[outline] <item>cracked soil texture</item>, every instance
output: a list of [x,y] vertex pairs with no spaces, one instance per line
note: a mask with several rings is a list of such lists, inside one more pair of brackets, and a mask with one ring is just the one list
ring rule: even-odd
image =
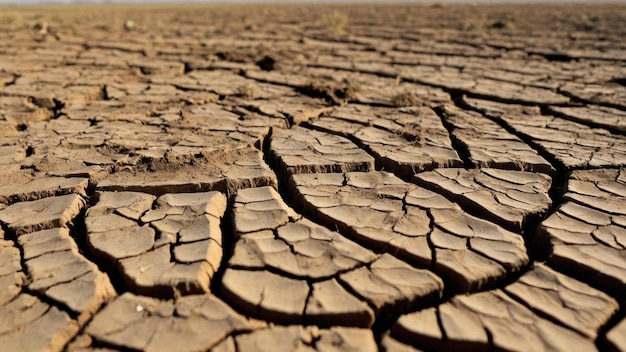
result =
[[0,7],[0,351],[537,351],[626,351],[626,26],[626,6],[618,4],[590,5],[343,5],[136,5]]

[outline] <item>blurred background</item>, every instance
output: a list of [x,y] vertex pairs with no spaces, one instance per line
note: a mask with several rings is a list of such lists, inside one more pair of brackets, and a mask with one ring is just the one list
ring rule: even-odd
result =
[[624,3],[626,0],[595,0],[591,1],[587,0],[440,0],[436,1],[430,0],[395,0],[391,1],[377,0],[325,0],[321,1],[309,0],[0,0],[0,4],[38,4],[53,3],[57,4],[64,3],[70,4],[71,3],[248,3],[252,2],[257,3],[340,3],[376,2],[380,3],[395,2],[438,3],[596,3],[605,2]]

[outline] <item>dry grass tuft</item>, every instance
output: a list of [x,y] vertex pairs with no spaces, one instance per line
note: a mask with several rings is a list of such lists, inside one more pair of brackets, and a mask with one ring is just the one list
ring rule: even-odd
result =
[[392,98],[392,104],[398,107],[406,107],[422,105],[423,103],[421,99],[413,92],[407,91],[409,92],[404,92],[397,95]]
[[254,97],[254,91],[253,87],[249,84],[246,83],[238,86],[235,91],[235,95],[241,97],[246,98],[250,98],[250,99]]
[[349,21],[349,17],[347,14],[337,11],[333,11],[322,16],[321,21],[323,27],[335,33],[339,33],[343,32],[345,28]]
[[361,89],[359,83],[345,78],[342,82],[336,82],[324,80],[313,80],[302,89],[304,93],[310,96],[322,98],[336,105],[342,105],[357,98],[357,94]]
[[27,27],[28,25],[23,13],[22,13],[8,9],[0,9],[0,32],[15,32],[23,29]]

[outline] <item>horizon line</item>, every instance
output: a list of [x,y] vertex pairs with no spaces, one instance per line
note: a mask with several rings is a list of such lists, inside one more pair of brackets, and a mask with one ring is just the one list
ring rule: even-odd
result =
[[408,3],[433,4],[443,3],[450,4],[524,4],[552,4],[556,3],[565,4],[569,3],[576,4],[581,4],[583,3],[591,5],[599,3],[626,3],[626,0],[596,0],[590,3],[588,0],[489,0],[394,0],[390,2],[382,0],[324,0],[320,1],[310,0],[0,0],[0,5],[76,5],[99,4],[185,4],[224,4],[235,3],[239,4],[246,3],[262,3],[273,4],[277,3],[286,4],[343,4],[366,3],[388,4],[393,3],[404,4]]

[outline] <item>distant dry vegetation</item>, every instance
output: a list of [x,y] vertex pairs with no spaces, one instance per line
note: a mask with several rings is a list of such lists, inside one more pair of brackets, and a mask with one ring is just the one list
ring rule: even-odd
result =
[[329,80],[312,79],[304,89],[306,91],[311,95],[320,97],[336,105],[342,105],[356,98],[356,96],[361,89],[361,87],[359,83],[353,80],[345,79],[340,82],[329,81]]
[[[460,4],[453,6],[439,3],[406,5],[381,3],[366,6],[343,4],[326,4],[320,7],[313,4],[286,5],[284,10],[289,11],[302,23],[333,33],[343,33],[348,27],[371,26],[371,17],[396,28],[404,28],[409,33],[419,28],[479,30],[483,28],[522,31],[591,31],[626,36],[626,4],[617,3],[606,6],[593,3],[561,4],[518,4],[512,5],[490,4]],[[8,32],[33,27],[36,22],[45,21],[60,32],[71,31],[75,25],[104,29],[110,28],[114,24],[130,31],[144,30],[165,25],[174,17],[179,24],[192,23],[200,16],[208,23],[214,24],[222,34],[235,30],[255,28],[254,23],[281,22],[281,12],[264,4],[249,4],[245,6],[228,4],[191,4],[184,6],[173,4],[120,4],[86,5],[82,4],[69,7],[61,5],[21,6],[0,6],[0,32]],[[493,13],[487,18],[485,13]],[[214,34],[208,31],[207,36]]]
[[9,9],[0,9],[0,32],[12,32],[20,30],[24,28],[25,26],[24,14],[20,12]]
[[322,26],[327,29],[335,33],[339,33],[343,32],[345,28],[349,21],[349,16],[345,13],[338,11],[332,11],[332,12],[324,14],[321,19]]

